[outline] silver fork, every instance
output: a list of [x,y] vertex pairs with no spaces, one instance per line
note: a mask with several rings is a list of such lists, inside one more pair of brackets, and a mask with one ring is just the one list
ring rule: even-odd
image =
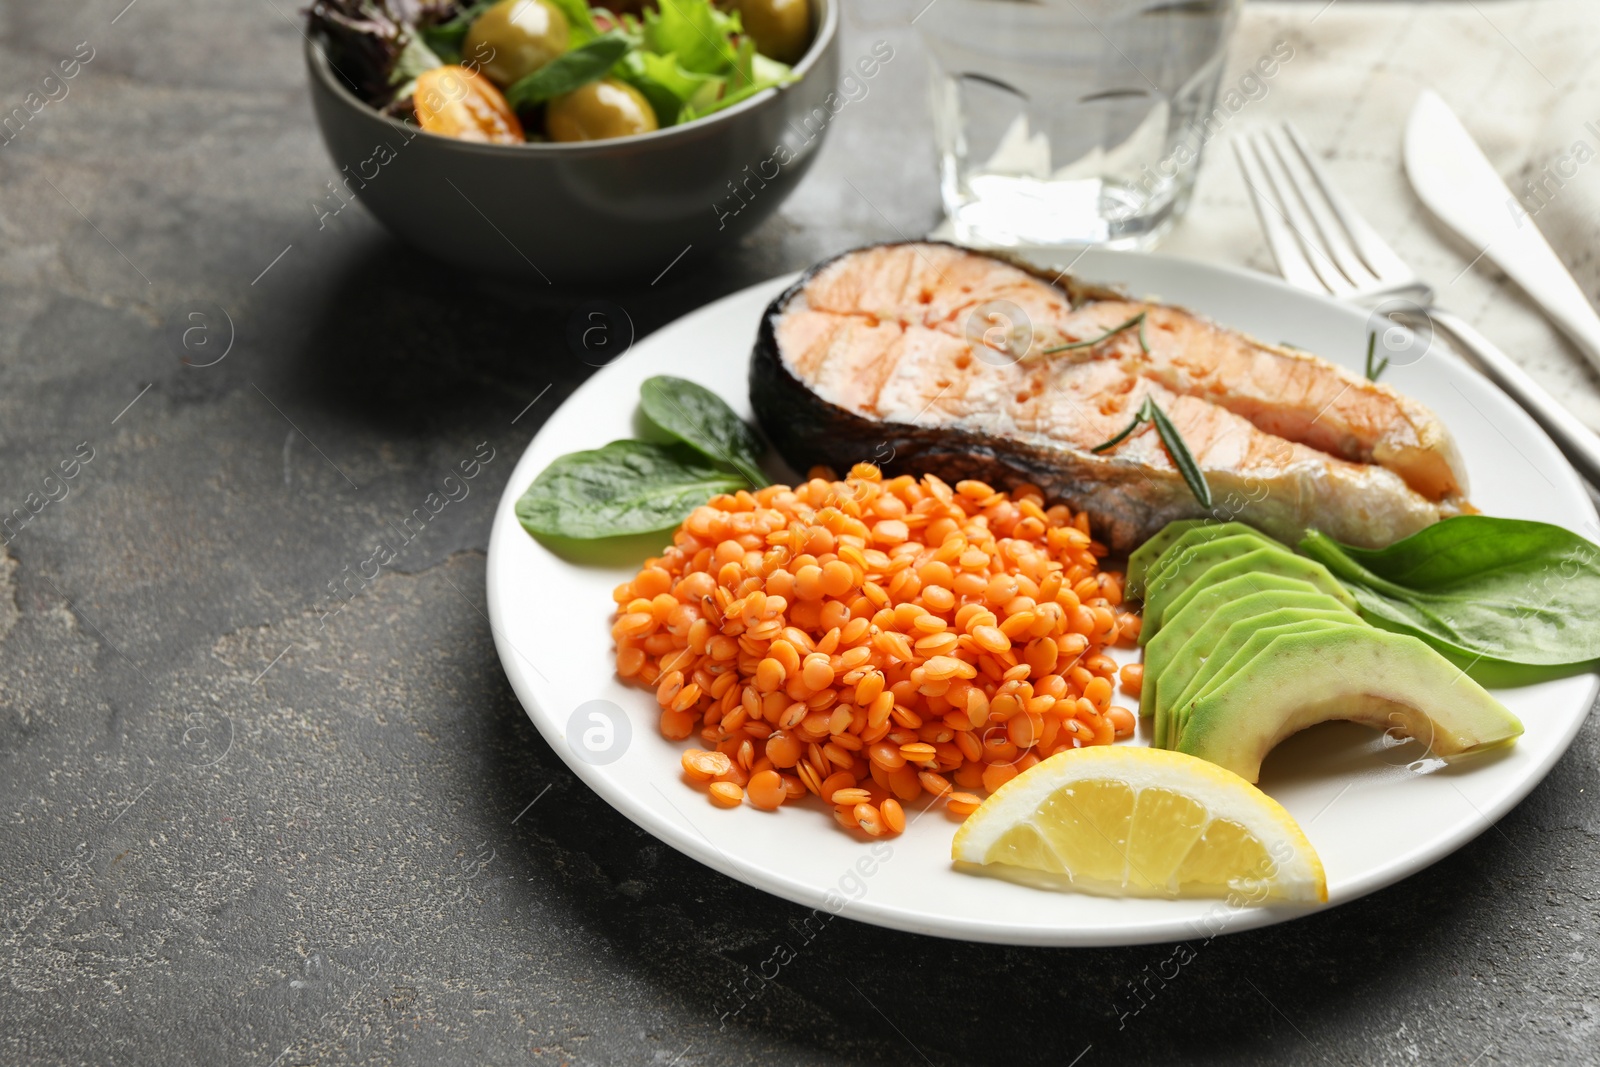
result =
[[1391,249],[1336,188],[1292,124],[1286,123],[1233,137],[1232,142],[1270,250],[1285,280],[1300,288],[1378,310],[1383,315],[1414,327],[1421,320],[1444,333],[1476,362],[1480,369],[1537,421],[1590,485],[1600,486],[1600,438],[1470,324],[1434,303],[1434,290]]

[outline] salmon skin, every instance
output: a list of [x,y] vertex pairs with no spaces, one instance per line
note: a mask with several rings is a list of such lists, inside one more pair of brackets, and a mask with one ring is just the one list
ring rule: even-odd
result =
[[[753,352],[750,380],[753,409],[778,451],[800,471],[821,463],[842,472],[858,461],[875,462],[888,473],[933,474],[949,482],[972,477],[1007,489],[1028,481],[1052,499],[1089,512],[1098,535],[1115,551],[1128,551],[1176,518],[1239,519],[1292,544],[1310,526],[1359,547],[1382,547],[1448,515],[1471,511],[1463,465],[1450,435],[1431,410],[1391,389],[1301,351],[1260,342],[1178,307],[1151,303],[1001,258],[934,242],[910,242],[860,248],[814,267],[767,308]],[[1195,499],[1152,426],[1147,424],[1108,450],[1092,451],[1126,428],[1148,397],[1168,415],[1205,475],[1214,499],[1209,512]],[[1104,335],[1142,313],[1142,326]],[[1105,337],[1097,343],[1049,353],[1044,351]]]

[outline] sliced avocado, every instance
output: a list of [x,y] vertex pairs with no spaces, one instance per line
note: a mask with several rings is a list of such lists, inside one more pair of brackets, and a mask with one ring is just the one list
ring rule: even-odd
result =
[[1432,756],[1447,758],[1477,751],[1508,741],[1523,733],[1522,724],[1480,686],[1418,638],[1363,626],[1340,626],[1332,629],[1275,637],[1241,669],[1186,708],[1186,722],[1176,750],[1213,762],[1252,782],[1258,781],[1262,759],[1283,739],[1311,725],[1334,719],[1351,720],[1420,740]]
[[1143,657],[1144,677],[1140,695],[1141,715],[1152,715],[1161,671],[1171,658],[1215,611],[1247,595],[1269,591],[1317,593],[1318,589],[1309,582],[1262,572],[1250,572],[1213,585],[1191,587],[1185,595],[1183,612],[1176,611],[1176,603],[1166,610],[1170,620],[1146,645]]
[[1146,588],[1143,606],[1144,616],[1156,620],[1158,630],[1164,619],[1164,609],[1198,577],[1214,565],[1260,550],[1293,554],[1292,550],[1255,533],[1233,535],[1198,544],[1184,546],[1181,539],[1173,545],[1146,577]]
[[1144,684],[1139,691],[1139,707],[1143,716],[1154,712],[1157,687],[1163,670],[1173,657],[1217,611],[1252,593],[1277,592],[1310,593],[1326,593],[1311,582],[1262,571],[1247,571],[1224,581],[1190,585],[1183,596],[1166,607],[1166,624],[1144,647]]
[[[1354,600],[1320,563],[1298,555],[1286,547],[1252,547],[1248,537],[1222,539],[1185,553],[1184,561],[1158,578],[1151,576],[1143,610],[1143,627],[1141,635],[1159,630],[1167,618],[1166,609],[1193,585],[1221,580],[1251,571],[1266,571],[1309,581],[1353,608]],[[1232,567],[1212,575],[1211,571],[1220,565]]]
[[1145,649],[1145,686],[1153,675],[1157,679],[1155,693],[1141,692],[1141,708],[1148,697],[1155,720],[1154,745],[1163,746],[1171,711],[1201,669],[1221,665],[1234,653],[1253,629],[1300,620],[1294,613],[1301,612],[1307,619],[1330,613],[1352,623],[1360,623],[1359,617],[1335,599],[1318,591],[1292,592],[1275,589],[1246,594],[1215,611],[1197,626],[1183,628],[1192,630],[1187,641],[1167,643],[1167,635],[1177,631],[1177,625],[1166,629]]
[[1190,530],[1210,524],[1211,520],[1203,519],[1188,519],[1170,522],[1132,553],[1129,557],[1125,576],[1124,591],[1126,597],[1137,598],[1142,597],[1143,579],[1149,568],[1174,541]]
[[[1305,557],[1295,556],[1295,564],[1286,564],[1282,569],[1256,570],[1256,559],[1240,558],[1220,564],[1205,573],[1202,581],[1198,581],[1166,605],[1163,616],[1167,620],[1172,620],[1191,603],[1214,587],[1244,576],[1254,576],[1257,581],[1270,574],[1295,580],[1334,597],[1354,611],[1355,602],[1351,594],[1325,567]],[[1163,625],[1162,620],[1154,620],[1158,628]],[[1307,562],[1314,564],[1309,569],[1302,565]]]
[[1158,722],[1162,724],[1161,746],[1175,746],[1182,737],[1185,720],[1183,713],[1196,699],[1239,671],[1275,637],[1302,627],[1307,630],[1325,629],[1335,625],[1368,625],[1331,598],[1324,597],[1324,607],[1287,606],[1228,624],[1220,633],[1210,631],[1198,636],[1181,651],[1169,671],[1170,677],[1165,699],[1156,712]]
[[1254,537],[1264,545],[1282,545],[1280,543],[1242,523],[1230,522],[1197,527],[1184,531],[1164,548],[1159,557],[1151,561],[1141,578],[1141,595],[1146,596],[1160,581],[1162,576],[1184,560],[1198,548],[1218,541],[1235,537]]

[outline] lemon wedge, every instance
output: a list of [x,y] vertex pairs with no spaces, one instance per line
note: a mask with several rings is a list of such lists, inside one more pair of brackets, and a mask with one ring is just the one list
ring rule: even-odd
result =
[[1116,896],[1167,897],[1222,897],[1237,905],[1282,902],[1309,903],[1327,901],[1325,874],[1318,856],[1294,819],[1275,801],[1236,774],[1201,759],[1166,750],[1106,746],[1059,753],[1012,779],[974,810],[955,835],[951,854],[958,868],[1002,876],[1036,886]]

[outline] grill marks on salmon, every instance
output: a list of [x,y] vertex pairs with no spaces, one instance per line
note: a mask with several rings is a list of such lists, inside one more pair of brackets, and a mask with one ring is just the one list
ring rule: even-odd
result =
[[[1172,518],[1203,515],[1152,428],[1147,426],[1101,455],[1090,451],[1123,429],[1148,396],[1170,416],[1211,484],[1216,505],[1285,538],[1313,524],[1343,541],[1383,545],[1465,507],[1466,479],[1453,442],[1435,416],[1415,401],[1306,353],[1258,342],[1176,307],[1133,301],[1067,280],[1062,285],[992,256],[930,242],[858,249],[819,267],[769,309],[752,367],[752,400],[779,449],[802,469],[818,461],[841,467],[890,447],[901,470],[1034,482],[1100,519],[1118,548],[1134,544]],[[1092,347],[1043,355],[1049,347],[1092,339],[1143,312],[1146,352],[1135,329],[1126,330]]]

